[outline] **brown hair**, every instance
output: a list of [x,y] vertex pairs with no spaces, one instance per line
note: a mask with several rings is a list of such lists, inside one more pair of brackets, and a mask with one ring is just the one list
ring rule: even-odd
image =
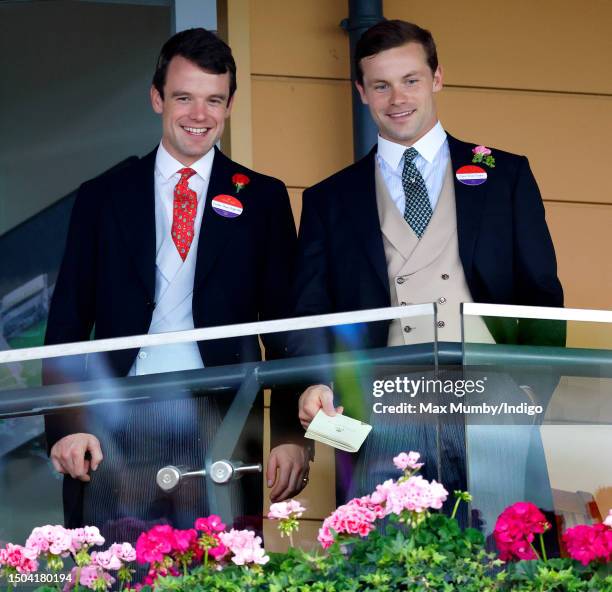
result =
[[153,85],[163,99],[167,70],[169,64],[173,57],[180,56],[192,62],[204,70],[217,74],[230,73],[230,84],[228,102],[237,88],[236,79],[236,65],[229,46],[213,33],[203,28],[194,28],[179,32],[170,38],[162,47],[157,63],[153,79]]
[[357,82],[363,86],[363,73],[360,63],[363,58],[375,55],[385,50],[399,47],[411,42],[421,44],[425,52],[428,65],[434,74],[438,66],[438,62],[436,46],[431,33],[415,24],[400,20],[385,20],[371,27],[363,33],[356,45],[354,59]]

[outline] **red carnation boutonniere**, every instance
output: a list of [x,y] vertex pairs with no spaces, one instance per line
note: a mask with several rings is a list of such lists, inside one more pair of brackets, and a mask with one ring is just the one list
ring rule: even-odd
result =
[[237,193],[247,185],[250,183],[249,177],[241,173],[237,173],[232,176],[232,183],[234,184],[236,192]]
[[474,156],[472,162],[476,164],[481,163],[491,168],[495,168],[495,158],[491,154],[491,150],[483,145],[479,145],[472,149]]

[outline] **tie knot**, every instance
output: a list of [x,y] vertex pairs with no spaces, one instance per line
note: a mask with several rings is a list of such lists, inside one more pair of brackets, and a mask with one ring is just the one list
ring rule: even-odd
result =
[[405,163],[412,163],[416,158],[419,154],[417,150],[413,147],[409,147],[411,148],[406,149],[404,153],[404,157]]
[[196,174],[196,171],[191,168],[188,167],[181,169],[177,172],[181,175],[181,177],[179,181],[180,184],[184,183],[191,177]]

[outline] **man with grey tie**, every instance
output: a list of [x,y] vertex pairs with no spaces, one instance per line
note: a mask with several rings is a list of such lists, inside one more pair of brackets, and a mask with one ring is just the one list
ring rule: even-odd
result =
[[[563,306],[563,292],[557,276],[555,255],[538,188],[525,157],[457,139],[446,132],[437,115],[435,96],[443,88],[443,73],[431,33],[414,24],[392,19],[373,26],[363,34],[355,48],[356,86],[378,129],[378,142],[367,156],[304,192],[298,243],[297,276],[294,288],[295,314],[302,315],[349,311],[430,302],[438,304],[437,332],[440,341],[461,342],[460,303],[467,302],[547,306]],[[438,444],[443,468],[447,466],[446,485],[465,487],[464,460],[465,448],[461,426],[451,426],[440,442],[428,429],[409,420],[386,417],[398,429],[373,431],[360,454],[369,475],[376,475],[378,464],[389,466],[390,457],[381,458],[373,449],[396,454],[402,449],[424,450],[426,466],[435,467]],[[432,323],[407,320],[365,325],[358,347],[368,348],[432,342]],[[493,328],[481,320],[471,329],[474,340],[487,343],[557,343],[563,336],[535,336],[529,323],[520,322]],[[333,392],[328,385],[314,385],[305,390],[300,399],[300,420],[306,428],[320,409],[331,416],[343,409],[334,407]],[[295,342],[295,353],[313,353],[321,350],[321,340]],[[325,334],[325,350],[334,351],[338,346],[337,335]],[[352,494],[369,493],[359,489]]]

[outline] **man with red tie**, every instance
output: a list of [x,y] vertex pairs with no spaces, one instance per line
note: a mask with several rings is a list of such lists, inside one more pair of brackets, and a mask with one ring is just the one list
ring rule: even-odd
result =
[[[236,68],[229,46],[205,29],[193,29],[173,35],[161,50],[150,93],[152,108],[162,117],[163,133],[159,146],[144,158],[134,158],[81,186],[74,206],[64,257],[58,277],[48,321],[46,344],[88,340],[93,328],[97,339],[182,330],[289,317],[289,292],[296,236],[286,188],[281,181],[262,175],[233,162],[215,147],[231,111],[236,85]],[[172,499],[162,495],[155,486],[155,471],[166,464],[199,466],[228,405],[208,396],[194,399],[109,408],[104,411],[47,417],[46,425],[50,457],[56,469],[65,475],[64,504],[66,525],[93,524],[102,526],[129,518],[173,521],[184,527],[203,511],[203,480],[193,480]],[[261,359],[257,336],[110,352],[101,364],[89,359],[86,373],[68,377],[71,381],[97,375],[130,376],[255,361]],[[267,476],[273,502],[295,495],[303,486],[308,466],[304,449],[289,432],[274,429],[298,412],[281,396],[272,402],[272,448]],[[261,410],[246,437],[245,447],[256,461],[261,451]],[[281,357],[286,349],[281,336],[263,336],[267,359]]]

